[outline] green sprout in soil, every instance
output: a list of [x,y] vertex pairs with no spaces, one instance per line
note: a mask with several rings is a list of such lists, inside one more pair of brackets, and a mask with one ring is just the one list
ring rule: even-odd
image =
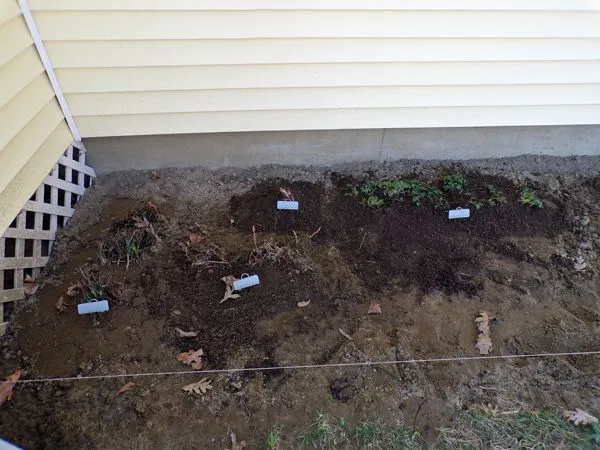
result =
[[488,184],[486,187],[489,196],[486,201],[488,206],[493,206],[502,205],[506,203],[506,198],[501,190],[492,184]]
[[264,446],[264,450],[277,450],[279,447],[279,443],[283,427],[282,425],[277,425],[271,429],[268,435]]
[[462,193],[466,191],[467,187],[467,181],[464,175],[460,173],[452,173],[454,174],[449,174],[443,177],[442,181],[443,183],[443,190],[447,192],[457,192]]
[[97,272],[83,266],[80,270],[83,279],[79,283],[80,288],[84,301],[88,302],[92,300],[108,299],[113,297],[110,287],[108,282],[101,277]]
[[519,202],[524,206],[536,208],[540,209],[544,206],[542,201],[538,198],[536,193],[525,183],[522,183],[519,188]]
[[370,207],[380,207],[390,203],[396,200],[408,199],[415,206],[421,206],[426,203],[432,204],[434,208],[442,208],[448,205],[441,191],[437,188],[417,179],[408,179],[406,180],[396,179],[394,180],[368,180],[357,186],[351,187],[351,194],[362,198],[363,204]]

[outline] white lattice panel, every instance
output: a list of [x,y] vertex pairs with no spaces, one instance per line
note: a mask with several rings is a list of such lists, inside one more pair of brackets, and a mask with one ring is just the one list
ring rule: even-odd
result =
[[95,173],[93,169],[85,165],[85,152],[72,145],[64,154],[0,239],[0,336],[5,333],[16,302],[24,298],[24,281],[27,275],[37,279],[47,262],[57,230],[65,226],[72,214],[77,203],[84,192],[92,183]]

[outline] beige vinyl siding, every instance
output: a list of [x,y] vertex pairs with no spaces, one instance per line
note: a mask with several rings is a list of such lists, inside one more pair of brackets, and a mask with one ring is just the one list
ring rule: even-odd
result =
[[0,0],[0,235],[1,235],[39,185],[68,146],[72,139],[24,20],[20,15],[17,0]]
[[224,0],[220,1],[170,0],[30,0],[38,27],[83,137],[149,134],[272,130],[587,124],[600,123],[600,2],[593,0],[493,0],[483,1],[461,0]]

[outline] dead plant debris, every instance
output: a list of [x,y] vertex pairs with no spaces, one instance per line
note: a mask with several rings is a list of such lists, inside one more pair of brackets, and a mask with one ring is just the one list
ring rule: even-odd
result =
[[381,303],[375,300],[372,300],[368,308],[368,314],[382,314],[382,312]]
[[6,401],[11,400],[13,393],[13,389],[16,384],[16,381],[20,378],[23,373],[23,370],[19,369],[8,376],[4,382],[0,383],[0,407]]
[[340,328],[338,329],[341,335],[350,341],[353,341],[353,338],[342,329]]
[[202,367],[202,363],[203,349],[197,350],[191,350],[186,352],[180,353],[177,357],[177,359],[185,364],[189,365],[195,370],[200,370]]
[[137,385],[133,382],[129,382],[124,385],[117,391],[117,395],[121,395],[126,392],[131,390]]
[[599,419],[589,413],[578,408],[573,411],[563,411],[563,416],[567,422],[569,422],[577,426],[583,426],[587,425],[598,424],[599,423]]
[[491,351],[493,347],[491,339],[491,334],[490,323],[493,318],[488,312],[484,311],[480,311],[480,314],[475,320],[479,333],[477,338],[477,342],[475,346],[479,351],[481,355],[488,355]]
[[279,191],[283,197],[284,200],[287,201],[294,201],[294,196],[292,192],[289,188],[280,188]]
[[64,296],[60,296],[55,305],[56,309],[59,313],[65,312],[67,309],[68,303],[64,300]]
[[243,440],[238,443],[236,435],[233,431],[232,433],[231,431],[230,436],[232,444],[231,450],[243,450],[246,446],[246,442]]
[[179,337],[186,338],[196,337],[199,333],[194,331],[185,331],[177,327],[176,326],[175,330]]
[[236,278],[232,275],[228,275],[220,279],[225,283],[226,287],[226,290],[223,297],[220,301],[219,303],[222,303],[231,298],[234,299],[239,298],[242,296],[239,294],[235,294],[233,284]]
[[77,296],[80,292],[81,291],[81,287],[80,283],[76,283],[76,284],[69,286],[67,290],[66,295],[69,297],[73,297]]
[[205,394],[208,390],[212,389],[211,380],[204,378],[196,383],[189,384],[183,387],[183,390],[189,393],[194,393],[198,395]]
[[306,301],[302,301],[297,303],[297,305],[298,307],[303,308],[307,307],[311,302],[310,300]]

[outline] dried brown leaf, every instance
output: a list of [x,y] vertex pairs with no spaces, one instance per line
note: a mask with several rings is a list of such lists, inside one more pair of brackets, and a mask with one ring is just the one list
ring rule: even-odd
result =
[[117,391],[117,395],[120,395],[124,393],[133,389],[136,385],[134,382],[129,382],[124,385]]
[[177,333],[179,337],[187,338],[190,337],[195,337],[200,333],[193,331],[184,331],[181,329],[176,327],[175,330]]
[[584,270],[587,268],[587,264],[581,254],[573,259],[573,266],[575,270],[575,271],[579,272]]
[[382,311],[380,302],[373,300],[370,303],[368,310],[368,314],[382,314]]
[[8,376],[4,382],[0,383],[0,406],[6,401],[11,400],[13,393],[13,389],[15,385],[17,380],[19,379],[23,372],[23,370],[19,369],[13,373]]
[[310,300],[306,301],[302,301],[297,303],[297,306],[301,308],[307,307],[311,302]]
[[584,425],[590,425],[599,423],[598,418],[578,408],[573,411],[563,411],[563,416],[568,422],[572,423],[577,426]]
[[206,390],[212,389],[211,380],[205,378],[195,383],[192,383],[183,387],[183,390],[189,393],[194,393],[199,395],[204,394],[208,391]]
[[351,341],[353,341],[353,338],[343,330],[344,329],[339,328],[339,331],[342,336]]
[[59,313],[67,311],[66,310],[68,305],[67,301],[66,303],[63,296],[60,296],[55,305],[56,308]]
[[490,321],[494,318],[488,312],[484,311],[480,311],[480,314],[475,320],[479,333],[477,338],[477,342],[475,346],[479,351],[481,355],[488,355],[493,347],[491,339]]
[[190,233],[188,237],[189,244],[193,246],[193,245],[197,245],[201,243],[205,238],[205,237],[198,233]]
[[284,200],[290,201],[294,201],[294,197],[293,194],[289,188],[280,188],[280,192],[284,198]]
[[80,286],[79,283],[73,285],[68,287],[66,295],[70,297],[74,297],[77,296],[80,290]]
[[238,294],[234,294],[234,290],[233,286],[235,279],[236,278],[232,275],[228,275],[221,278],[221,281],[225,283],[226,287],[226,290],[223,297],[220,301],[219,303],[222,303],[231,298],[232,299],[240,298],[242,296]]
[[189,365],[195,370],[200,370],[202,367],[202,361],[203,351],[204,350],[200,349],[195,351],[193,350],[179,354],[177,357],[177,359],[185,364]]
[[161,177],[159,173],[155,171],[154,171],[152,172],[151,172],[150,176],[149,176],[151,180],[159,180]]

